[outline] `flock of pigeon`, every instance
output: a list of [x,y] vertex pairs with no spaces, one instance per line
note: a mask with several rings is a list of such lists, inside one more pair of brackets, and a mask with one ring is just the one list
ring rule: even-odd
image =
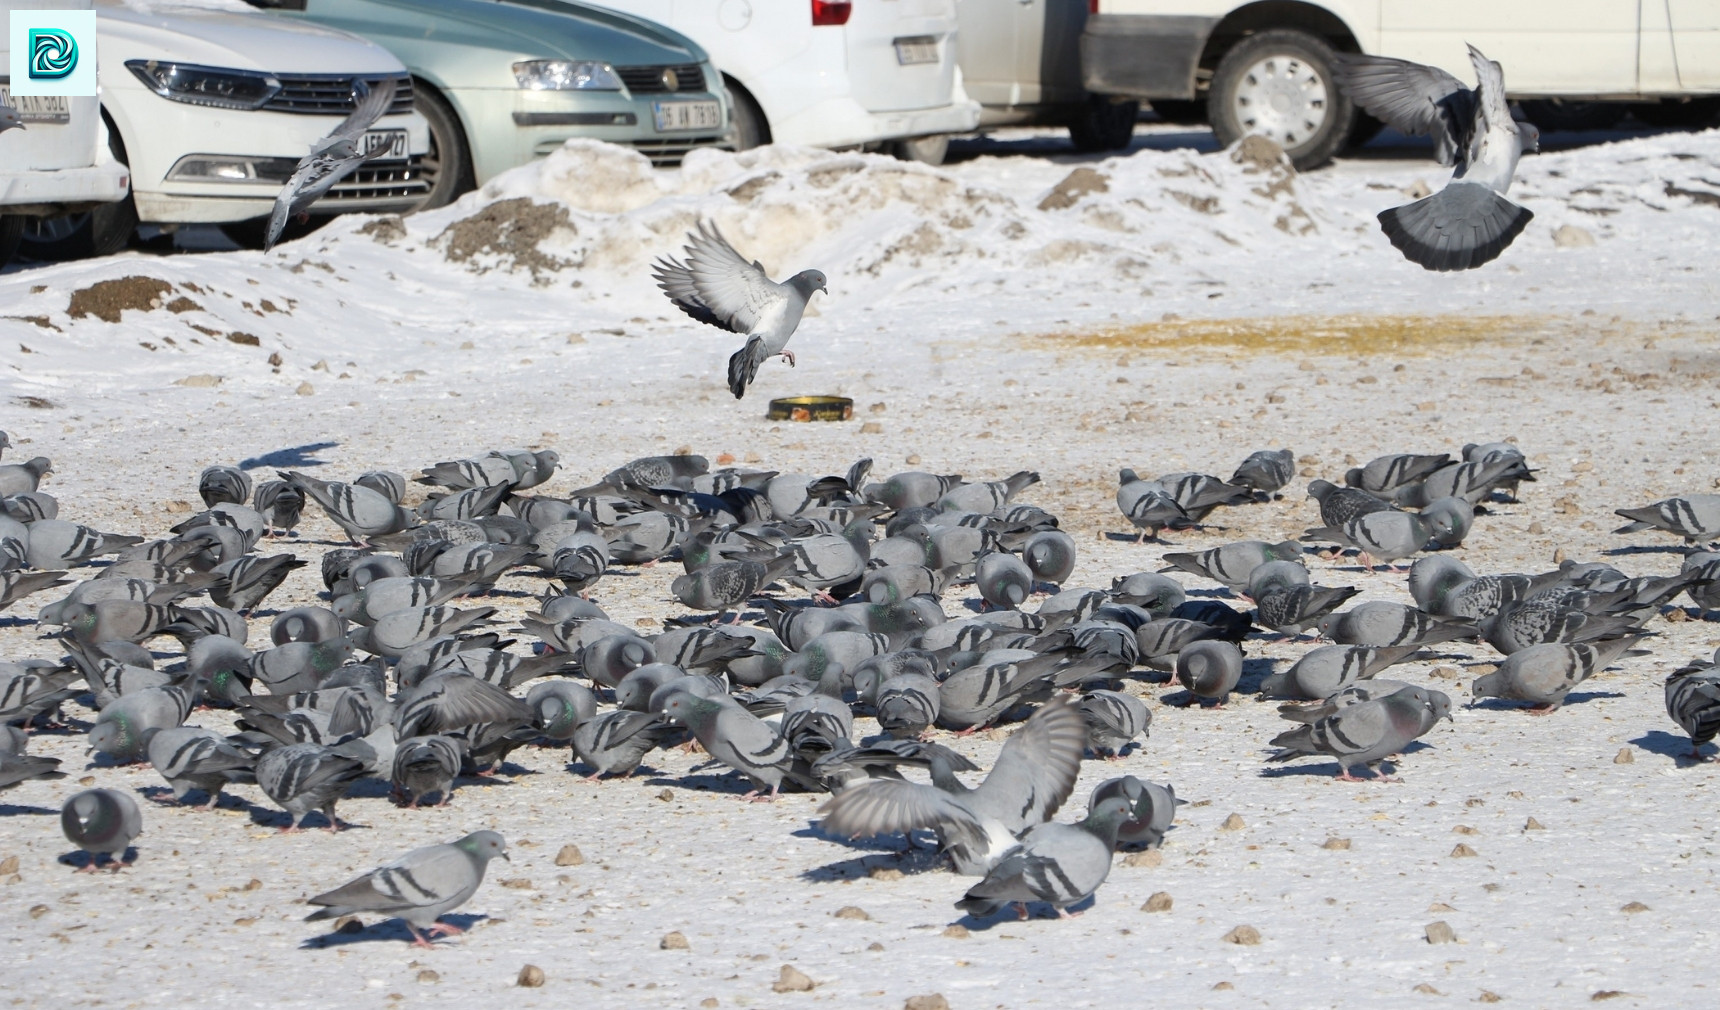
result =
[[[1678,574],[1631,577],[1606,564],[1568,562],[1545,574],[1477,574],[1437,548],[1461,542],[1484,503],[1535,479],[1514,444],[1493,442],[1448,455],[1390,455],[1308,487],[1324,524],[1278,544],[1250,540],[1162,557],[1168,568],[1118,576],[1107,589],[1069,587],[1077,546],[1051,513],[1019,500],[1040,478],[1027,470],[993,482],[911,471],[870,483],[868,459],[832,476],[717,468],[694,455],[639,458],[560,498],[537,492],[560,464],[555,452],[510,450],[430,466],[416,480],[432,490],[408,509],[404,475],[377,470],[340,484],[289,471],[260,484],[234,466],[205,469],[198,490],[207,507],[152,539],[106,533],[59,518],[59,502],[37,488],[49,460],[0,464],[0,606],[55,589],[65,594],[38,611],[65,655],[0,662],[0,787],[57,776],[58,759],[28,756],[29,734],[76,704],[93,712],[88,745],[108,763],[149,762],[181,803],[199,792],[207,809],[234,783],[254,784],[296,831],[313,812],[338,831],[337,804],[361,778],[388,779],[401,805],[448,802],[461,775],[508,773],[507,754],[521,746],[567,747],[592,778],[633,773],[652,750],[685,743],[740,774],[758,800],[788,789],[833,793],[820,815],[831,838],[933,831],[957,873],[980,877],[957,905],[978,916],[1040,900],[1063,914],[1101,886],[1119,843],[1158,844],[1178,805],[1172,788],[1125,775],[1099,785],[1077,824],[1051,820],[1071,795],[1084,756],[1116,758],[1147,734],[1152,714],[1125,681],[1171,679],[1184,702],[1220,705],[1240,687],[1250,635],[1318,633],[1326,641],[1257,684],[1292,725],[1272,739],[1273,759],[1334,758],[1341,777],[1380,765],[1454,713],[1445,693],[1378,676],[1426,648],[1485,642],[1503,658],[1473,691],[1554,712],[1572,689],[1646,639],[1644,623],[1681,592],[1705,610],[1720,607],[1720,552],[1692,551]],[[489,858],[507,855],[501,835],[484,832],[420,850],[315,899],[314,919],[367,911],[403,917],[419,943],[478,888]],[[1141,537],[1196,526],[1214,510],[1270,499],[1294,477],[1288,449],[1254,453],[1229,477],[1121,472],[1116,504]],[[316,505],[355,542],[320,556],[327,604],[274,612],[265,642],[251,642],[249,619],[303,558],[258,550],[295,526],[305,505]],[[691,612],[650,637],[609,617],[589,596],[613,567],[679,563],[669,591]],[[139,807],[125,792],[95,787],[65,799],[61,827],[90,860],[121,859],[143,826]],[[1313,543],[1356,552],[1365,567],[1416,557],[1406,576],[1416,607],[1373,601],[1341,610],[1358,589],[1314,585],[1305,562]],[[1720,656],[1667,677],[1666,707],[1698,748],[1720,732]],[[1624,510],[1627,531],[1663,529],[1693,542],[1720,537],[1720,495],[1695,495]],[[932,732],[966,733],[1026,717],[978,786],[958,777],[980,769]],[[537,605],[504,639],[482,597],[504,578],[548,585]],[[233,708],[238,731],[228,735],[194,725],[200,705]],[[1170,572],[1223,586],[1233,600],[1190,596]],[[856,740],[856,713],[874,718],[878,733]]]

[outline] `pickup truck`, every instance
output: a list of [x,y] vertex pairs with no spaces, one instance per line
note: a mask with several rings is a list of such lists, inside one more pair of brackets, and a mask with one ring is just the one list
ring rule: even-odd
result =
[[1191,122],[1203,115],[1223,144],[1257,133],[1279,142],[1299,169],[1320,166],[1348,143],[1365,139],[1380,127],[1335,88],[1330,67],[1335,52],[1368,53],[1439,66],[1463,78],[1469,74],[1464,44],[1471,43],[1502,65],[1511,99],[1525,100],[1524,115],[1545,129],[1603,125],[1628,110],[1652,125],[1708,125],[1720,114],[1720,0],[1441,0],[1262,0],[1089,0],[1091,12],[1081,39],[1082,81],[1092,93],[1145,100],[1168,118]]

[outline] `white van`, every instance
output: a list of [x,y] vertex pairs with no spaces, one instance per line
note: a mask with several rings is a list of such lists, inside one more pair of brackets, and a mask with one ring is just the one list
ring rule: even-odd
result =
[[15,109],[24,126],[0,132],[0,267],[15,253],[27,220],[86,210],[120,201],[129,189],[129,171],[110,155],[98,97],[12,97],[7,71],[10,62],[8,26],[12,9],[90,9],[90,0],[0,0],[0,99]]
[[662,23],[693,40],[711,55],[733,97],[737,149],[775,142],[824,147],[884,146],[903,158],[941,163],[949,135],[969,132],[978,125],[980,109],[959,87],[956,49],[957,15],[954,0],[600,0],[601,5]]

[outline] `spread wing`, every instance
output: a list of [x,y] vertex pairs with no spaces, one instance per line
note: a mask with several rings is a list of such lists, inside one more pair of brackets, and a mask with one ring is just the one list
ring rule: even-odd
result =
[[377,82],[374,87],[362,81],[354,81],[353,92],[356,98],[355,109],[319,144],[319,148],[326,148],[331,142],[341,140],[358,141],[367,130],[380,118],[386,114],[394,99],[397,87],[397,81],[389,79]]
[[1408,136],[1432,135],[1440,164],[1453,165],[1456,153],[1467,146],[1475,115],[1476,95],[1454,76],[1439,68],[1386,57],[1339,53],[1333,65],[1337,86],[1365,111]]
[[685,263],[666,257],[655,262],[653,273],[659,286],[680,309],[695,320],[733,332],[747,334],[754,332],[767,312],[783,303],[786,298],[779,285],[770,280],[759,263],[746,261],[727,241],[712,223],[701,222],[697,232],[689,235]]
[[1502,127],[1514,125],[1507,101],[1501,65],[1487,58],[1471,44],[1467,50],[1478,81],[1475,92],[1480,130],[1476,131],[1477,137],[1472,139],[1471,144],[1478,143],[1480,134],[1497,125]]
[[1068,798],[1075,784],[1086,741],[1085,721],[1078,707],[1066,698],[1057,698],[1041,707],[1021,728],[1006,741],[990,774],[973,792],[968,802],[978,811],[997,817],[1016,833],[1048,820]]

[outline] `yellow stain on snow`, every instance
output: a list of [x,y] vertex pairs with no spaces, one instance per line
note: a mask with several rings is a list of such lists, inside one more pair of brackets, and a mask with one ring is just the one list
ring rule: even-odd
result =
[[[1164,320],[1024,336],[1048,349],[1066,349],[1166,351],[1192,349],[1238,353],[1308,353],[1337,356],[1390,354],[1411,355],[1473,345],[1524,342],[1539,337],[1574,335],[1572,321],[1558,317],[1521,315],[1351,315],[1324,316],[1308,315]],[[1582,327],[1598,337],[1617,327]]]

